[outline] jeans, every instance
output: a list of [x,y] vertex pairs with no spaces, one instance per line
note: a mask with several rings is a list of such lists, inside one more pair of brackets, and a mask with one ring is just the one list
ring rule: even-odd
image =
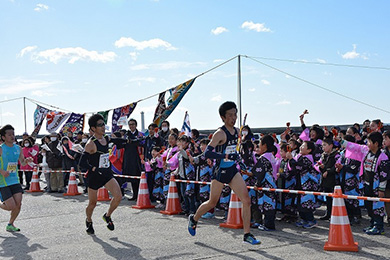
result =
[[299,211],[299,215],[301,219],[308,222],[309,221],[314,221],[314,216],[312,211]]
[[187,183],[180,183],[180,190],[184,204],[184,211],[187,212],[191,213],[195,213],[196,209],[195,202],[195,195],[193,196],[189,196],[184,193],[186,193],[186,189]]
[[[370,223],[372,227],[376,227],[381,230],[382,229],[384,228],[384,217],[379,216],[374,214],[373,207],[373,202],[371,201],[364,201],[364,204],[367,210],[368,215],[371,219],[370,218]],[[364,185],[364,195],[366,196],[373,197],[374,195],[372,191],[371,190],[369,185]]]

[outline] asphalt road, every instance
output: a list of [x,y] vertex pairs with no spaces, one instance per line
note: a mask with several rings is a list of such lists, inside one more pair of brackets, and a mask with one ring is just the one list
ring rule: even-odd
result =
[[[242,243],[242,230],[225,229],[218,226],[222,221],[222,212],[218,210],[216,219],[199,221],[196,237],[190,236],[187,231],[187,220],[185,216],[168,216],[160,214],[158,209],[144,210],[137,210],[130,207],[136,203],[124,200],[112,216],[115,226],[115,231],[109,231],[102,219],[102,215],[106,212],[109,202],[99,202],[93,217],[95,230],[95,236],[87,235],[85,231],[85,208],[87,204],[87,195],[68,197],[58,194],[37,193],[33,194],[24,193],[22,210],[15,224],[22,230],[16,234],[4,231],[9,217],[9,212],[0,211],[0,241],[1,245],[0,254],[0,259],[160,259],[355,259],[390,259],[390,250],[389,241],[390,227],[384,236],[370,236],[363,233],[362,228],[369,224],[366,215],[361,225],[352,227],[354,238],[359,244],[359,253],[323,251],[323,247],[328,237],[329,221],[319,221],[319,227],[310,230],[306,230],[283,222],[277,222],[277,231],[267,232],[253,229],[252,233],[263,242],[260,246],[253,246]],[[324,213],[324,208],[320,208],[316,213],[317,217]]]

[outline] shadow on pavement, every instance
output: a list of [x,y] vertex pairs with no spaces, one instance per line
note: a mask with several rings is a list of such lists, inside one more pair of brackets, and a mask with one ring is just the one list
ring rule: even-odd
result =
[[29,255],[31,253],[38,250],[39,249],[46,249],[48,248],[42,246],[42,245],[35,243],[30,246],[28,244],[29,239],[24,235],[20,233],[13,233],[11,234],[15,236],[6,237],[0,236],[3,240],[1,244],[0,258],[24,259],[33,259],[33,257]]

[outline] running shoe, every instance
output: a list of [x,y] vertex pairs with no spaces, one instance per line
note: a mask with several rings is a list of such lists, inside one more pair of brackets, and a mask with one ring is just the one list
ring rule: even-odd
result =
[[300,220],[298,221],[294,224],[298,227],[302,227],[307,224],[307,222],[303,220]]
[[259,230],[266,231],[275,231],[275,229],[271,229],[265,226],[266,225],[261,225],[261,223],[258,227]]
[[193,236],[195,236],[196,233],[197,221],[195,221],[193,217],[194,217],[194,214],[190,214],[188,218],[188,229],[189,233]]
[[114,230],[114,225],[112,219],[111,221],[111,217],[106,216],[107,213],[106,212],[103,216],[103,220],[107,223],[107,228],[112,231]]
[[20,229],[16,227],[12,224],[8,224],[6,228],[6,231],[11,232],[19,232],[20,230]]
[[258,223],[254,222],[255,223],[251,223],[251,228],[257,228],[262,224]]
[[370,226],[365,228],[364,227],[363,232],[367,232],[369,230],[373,228],[373,226]]
[[86,230],[87,234],[92,235],[94,234],[94,230],[92,222],[88,222],[88,220],[86,220],[86,225],[87,229]]
[[205,213],[205,214],[201,216],[201,218],[206,219],[211,219],[215,217],[215,214],[208,212]]
[[248,234],[245,234],[243,239],[243,243],[248,243],[252,245],[257,245],[261,244],[261,241],[256,239],[251,233],[246,233]]
[[366,231],[366,234],[371,235],[384,235],[385,233],[384,229],[378,229],[375,225],[374,227]]
[[304,223],[303,228],[308,229],[309,229],[313,228],[317,226],[317,221],[315,220],[311,221],[308,221],[305,225]]

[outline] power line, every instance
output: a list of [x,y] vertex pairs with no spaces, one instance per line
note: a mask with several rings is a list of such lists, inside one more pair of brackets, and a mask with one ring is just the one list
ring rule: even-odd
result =
[[321,65],[330,66],[346,67],[355,68],[373,69],[384,70],[390,70],[390,68],[388,67],[367,66],[360,65],[342,64],[335,63],[319,62],[306,61],[300,60],[283,59],[275,58],[261,57],[257,57],[245,56],[248,58],[277,61],[298,63],[309,64]]
[[0,101],[0,103],[4,103],[13,101],[25,98],[23,97],[19,97],[17,98],[6,100]]
[[332,90],[319,85],[299,77],[286,72],[275,67],[271,66],[256,59],[252,57],[247,56],[243,56],[261,64],[272,69],[280,72],[291,77],[321,89],[337,95],[342,97],[353,101],[364,105],[381,111],[386,113],[390,114],[390,111],[386,110],[381,108],[367,103],[351,97],[345,95]]

